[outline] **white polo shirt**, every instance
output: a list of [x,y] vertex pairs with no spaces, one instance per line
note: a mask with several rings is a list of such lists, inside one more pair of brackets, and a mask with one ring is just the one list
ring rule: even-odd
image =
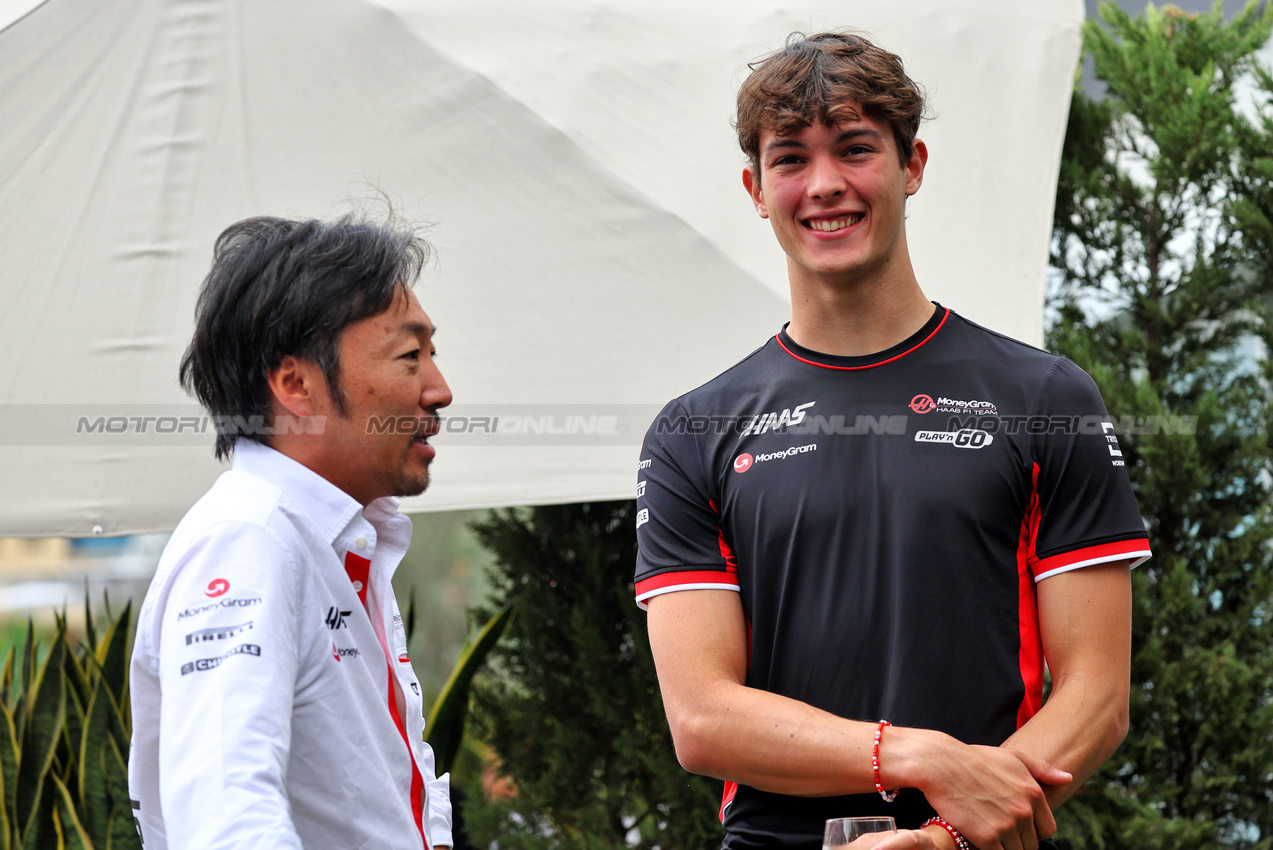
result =
[[231,467],[181,521],[166,547],[140,612],[131,666],[132,736],[128,785],[145,850],[177,848],[432,848],[452,845],[448,774],[435,778],[432,748],[423,742],[423,704],[390,580],[410,541],[411,523],[388,497],[365,507],[310,469],[263,445],[240,439]]

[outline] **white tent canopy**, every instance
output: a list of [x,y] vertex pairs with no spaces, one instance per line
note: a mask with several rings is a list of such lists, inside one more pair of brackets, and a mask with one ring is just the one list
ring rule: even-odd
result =
[[1056,174],[1078,51],[1081,2],[1023,3],[1018,0],[848,0],[820,12],[747,0],[700,2],[444,0],[45,0],[0,0],[0,90],[0,355],[6,365],[0,380],[0,536],[119,534],[170,529],[219,472],[199,410],[178,388],[175,369],[191,332],[194,299],[218,231],[249,215],[333,216],[382,189],[401,214],[429,221],[438,256],[417,291],[439,327],[440,362],[455,394],[450,432],[439,437],[431,491],[406,505],[413,511],[629,497],[642,432],[662,403],[715,375],[775,332],[788,315],[782,254],[740,188],[741,159],[729,125],[734,93],[749,60],[779,45],[787,33],[855,25],[901,55],[929,92],[937,118],[920,132],[931,152],[923,190],[909,202],[909,239],[919,278],[929,296],[980,322],[1036,344],[1042,336],[1042,296]]

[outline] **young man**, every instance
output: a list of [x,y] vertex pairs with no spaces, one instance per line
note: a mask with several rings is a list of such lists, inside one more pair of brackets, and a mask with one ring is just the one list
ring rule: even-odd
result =
[[[1094,382],[1073,364],[976,326],[924,297],[909,260],[904,219],[906,199],[920,188],[929,151],[916,137],[925,102],[898,57],[855,35],[829,33],[794,40],[759,63],[739,93],[737,129],[749,163],[742,179],[758,214],[769,221],[788,258],[792,311],[790,324],[732,369],[668,405],[645,437],[638,479],[637,601],[648,608],[649,635],[678,757],[686,769],[726,780],[724,848],[817,848],[827,817],[891,814],[902,831],[882,846],[1030,850],[1055,830],[1052,812],[1107,758],[1125,735],[1130,653],[1130,566],[1149,556],[1145,532]],[[1054,677],[1051,698],[1042,705],[1043,658]]]
[[233,466],[189,512],[169,540],[140,613],[131,667],[133,734],[128,777],[138,826],[145,848],[448,847],[451,842],[448,776],[435,777],[432,752],[423,741],[422,700],[390,580],[409,543],[412,523],[398,511],[395,496],[419,494],[427,486],[439,411],[452,397],[433,360],[433,326],[410,289],[428,254],[428,244],[407,230],[348,217],[334,222],[249,218],[222,232],[198,301],[195,334],[181,365],[181,383],[201,400],[217,424],[216,456],[233,455]]

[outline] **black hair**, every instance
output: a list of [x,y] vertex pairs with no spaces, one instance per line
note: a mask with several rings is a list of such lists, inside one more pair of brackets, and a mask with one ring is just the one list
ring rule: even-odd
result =
[[201,287],[195,311],[195,332],[179,366],[180,384],[207,408],[217,430],[215,453],[219,460],[231,453],[239,437],[265,443],[274,410],[267,376],[289,355],[309,359],[320,366],[338,414],[346,411],[340,380],[339,334],[348,325],[387,310],[397,295],[407,293],[432,253],[429,244],[415,231],[389,217],[383,223],[350,214],[334,221],[255,217],[232,224],[216,239],[212,266]]

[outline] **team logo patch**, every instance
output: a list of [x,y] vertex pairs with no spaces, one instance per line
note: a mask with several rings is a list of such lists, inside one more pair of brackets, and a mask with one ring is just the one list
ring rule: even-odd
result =
[[733,467],[735,471],[740,473],[745,472],[753,466],[754,458],[750,453],[744,453],[736,457],[733,463]]
[[936,405],[932,397],[926,394],[919,394],[913,397],[908,407],[917,413],[922,414],[928,413],[935,409]]
[[918,431],[915,436],[915,442],[947,444],[962,448],[979,449],[994,443],[994,436],[983,430],[977,429],[962,429],[957,431]]
[[207,585],[206,596],[213,598],[219,597],[228,592],[230,585],[228,581],[222,578],[215,578]]
[[247,644],[242,644],[228,650],[221,656],[196,660],[182,665],[180,669],[182,677],[191,673],[215,669],[225,660],[237,655],[247,655],[260,657],[261,649],[259,645]]

